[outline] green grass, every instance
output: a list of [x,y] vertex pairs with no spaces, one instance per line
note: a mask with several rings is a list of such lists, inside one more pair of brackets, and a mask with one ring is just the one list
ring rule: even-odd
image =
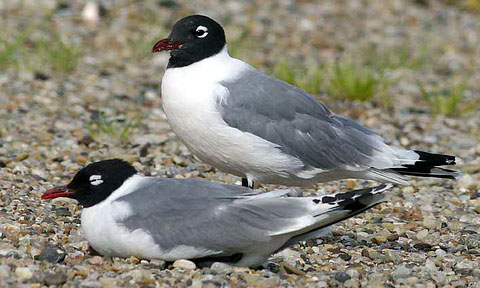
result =
[[61,40],[59,36],[54,33],[49,40],[34,40],[28,38],[29,33],[33,28],[30,27],[23,32],[16,33],[16,36],[12,38],[4,37],[0,37],[0,68],[5,69],[10,68],[32,70],[39,70],[44,71],[50,69],[61,74],[68,74],[75,70],[80,59],[81,55],[81,49],[69,41]]
[[371,69],[349,60],[344,60],[333,65],[330,70],[329,77],[326,87],[327,92],[333,97],[339,99],[343,99],[351,101],[370,101],[380,92],[386,88],[387,84],[382,73],[378,73]]
[[10,67],[16,67],[19,65],[19,61],[23,56],[24,48],[26,41],[26,33],[18,33],[13,40],[10,41],[7,39],[0,37],[0,68],[3,69]]
[[280,61],[274,66],[272,74],[277,78],[296,86],[314,95],[320,94],[324,90],[333,97],[339,99],[343,99],[351,101],[372,101],[374,97],[382,92],[390,85],[383,75],[383,73],[349,60],[343,60],[338,63],[331,65],[310,65],[305,69],[298,69],[290,65],[285,61]]
[[433,115],[443,115],[449,117],[457,117],[469,112],[475,109],[480,103],[480,99],[477,99],[468,103],[464,103],[464,96],[467,86],[465,82],[461,82],[452,84],[449,88],[439,91],[427,91],[423,85],[418,81],[417,82],[420,92],[424,99],[428,104]]
[[118,142],[123,145],[127,144],[133,134],[135,128],[139,126],[141,121],[141,117],[135,117],[132,119],[126,119],[126,120],[115,118],[110,117],[106,117],[104,113],[100,113],[98,118],[90,123],[89,122],[88,128],[90,136],[94,139],[98,141],[105,140],[105,141],[114,140]]
[[79,49],[75,44],[68,42],[64,41],[57,37],[52,40],[46,41],[45,40],[35,43],[35,51],[38,57],[40,57],[42,64],[50,65],[54,70],[64,74],[68,74],[75,70],[79,61],[81,55]]
[[446,0],[447,4],[455,6],[460,8],[461,9],[469,12],[480,13],[480,0]]
[[286,61],[279,61],[273,69],[273,74],[275,77],[293,85],[297,86],[311,94],[315,95],[320,93],[322,88],[324,71],[323,68],[313,64],[309,65],[306,69],[302,70],[296,69],[288,64]]
[[380,48],[372,47],[365,48],[350,54],[357,55],[363,55],[364,60],[361,63],[367,66],[378,71],[393,70],[400,68],[417,69],[425,65],[428,61],[429,52],[431,52],[427,44],[421,45],[419,50],[412,51],[409,44],[409,40],[400,45]]

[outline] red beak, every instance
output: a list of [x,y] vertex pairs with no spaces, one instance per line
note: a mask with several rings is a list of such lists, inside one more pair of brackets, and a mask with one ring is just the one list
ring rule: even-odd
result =
[[46,191],[41,197],[41,199],[52,199],[60,197],[70,197],[74,195],[76,191],[72,189],[69,189],[65,186],[57,186]]
[[184,44],[184,43],[179,41],[173,42],[172,43],[170,38],[164,38],[166,39],[162,39],[155,43],[154,47],[152,49],[152,53],[177,49],[180,45]]

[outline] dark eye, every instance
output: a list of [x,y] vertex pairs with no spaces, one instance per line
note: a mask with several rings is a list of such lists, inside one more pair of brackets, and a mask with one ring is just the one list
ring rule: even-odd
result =
[[195,31],[195,35],[199,38],[203,38],[207,36],[208,34],[208,29],[204,26],[198,26]]

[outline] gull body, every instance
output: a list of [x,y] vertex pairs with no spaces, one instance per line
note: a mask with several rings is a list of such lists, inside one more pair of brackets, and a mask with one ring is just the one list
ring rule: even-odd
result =
[[437,167],[455,164],[456,157],[388,146],[379,135],[352,120],[335,114],[309,94],[297,87],[262,73],[252,66],[229,55],[223,29],[217,22],[205,16],[195,15],[181,19],[175,24],[169,37],[158,42],[152,51],[171,50],[171,57],[162,81],[162,93],[163,107],[173,131],[194,154],[203,161],[223,171],[248,179],[250,184],[254,181],[295,186],[311,185],[315,183],[348,178],[367,179],[406,185],[408,181],[405,175],[446,178],[455,179],[457,172]]
[[69,197],[78,200],[83,207],[81,218],[81,226],[88,241],[95,250],[103,255],[125,257],[135,256],[142,259],[159,259],[170,261],[181,259],[195,259],[199,261],[224,261],[237,266],[258,266],[265,262],[272,253],[299,241],[317,237],[326,233],[329,226],[362,212],[385,200],[382,192],[388,189],[387,185],[335,194],[311,197],[283,197],[287,190],[276,190],[261,194],[244,187],[210,182],[197,179],[172,179],[141,176],[130,164],[118,159],[113,159],[93,163],[80,170],[69,184],[48,189],[42,196],[43,199],[53,199],[59,197]]

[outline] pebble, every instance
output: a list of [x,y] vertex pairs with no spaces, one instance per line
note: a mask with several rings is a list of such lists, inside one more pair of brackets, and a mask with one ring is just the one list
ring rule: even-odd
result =
[[379,244],[387,242],[387,238],[384,236],[377,236],[373,238],[372,237],[372,242],[378,245]]
[[79,251],[75,251],[72,253],[67,254],[67,255],[64,261],[67,264],[77,264],[83,261],[84,259],[84,253]]
[[426,238],[429,234],[429,231],[426,229],[422,229],[424,230],[419,231],[416,235],[417,238],[421,240],[422,239]]
[[55,209],[56,215],[59,216],[72,216],[71,212],[70,211],[67,207],[59,207]]
[[344,253],[340,253],[339,255],[339,259],[340,258],[345,261],[349,261],[352,257],[348,254]]
[[414,243],[414,248],[415,248],[419,250],[425,251],[429,251],[431,248],[433,246],[427,243],[416,243],[415,245]]
[[33,273],[32,272],[29,268],[25,267],[18,267],[15,269],[15,273],[16,277],[18,277],[20,282],[24,282],[32,278],[33,277]]
[[435,252],[437,255],[442,257],[446,255],[447,253],[447,252],[441,249],[436,249]]
[[467,223],[467,224],[472,222],[472,217],[468,215],[462,215],[461,217],[460,215],[459,222],[463,223]]
[[46,246],[41,252],[39,255],[35,256],[35,260],[46,261],[52,263],[59,263],[63,261],[66,256],[66,254],[62,251],[50,246]]
[[160,269],[162,270],[166,268],[166,261],[158,259],[154,259],[150,261],[150,264],[154,266],[155,268]]
[[44,274],[44,276],[43,280],[46,285],[60,285],[64,284],[67,280],[67,275],[61,272],[51,273],[52,272],[48,272]]
[[432,229],[437,229],[442,224],[433,217],[424,217],[423,221],[423,225],[425,228]]
[[178,259],[180,260],[176,260],[173,264],[173,267],[176,268],[181,268],[185,270],[195,270],[196,268],[196,266],[194,262],[184,259]]
[[214,262],[211,266],[211,267],[209,268],[218,273],[224,274],[228,274],[233,272],[233,268],[232,266],[225,263],[219,262]]
[[405,278],[409,276],[410,276],[411,272],[405,265],[400,265],[391,273],[392,277],[397,278]]
[[104,261],[104,259],[100,256],[93,256],[92,258],[88,259],[88,263],[92,265],[102,265]]
[[344,282],[350,279],[351,279],[351,277],[348,273],[344,272],[337,272],[334,277],[335,279],[336,280],[343,283]]

